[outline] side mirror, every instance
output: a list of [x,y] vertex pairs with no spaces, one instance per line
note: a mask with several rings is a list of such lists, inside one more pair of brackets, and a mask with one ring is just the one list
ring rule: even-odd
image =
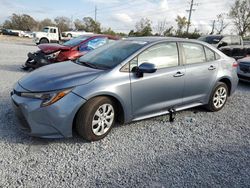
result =
[[156,68],[154,64],[145,62],[146,63],[142,63],[139,67],[135,67],[134,72],[136,73],[137,77],[143,77],[143,74],[146,73],[152,73],[156,72],[157,69]]

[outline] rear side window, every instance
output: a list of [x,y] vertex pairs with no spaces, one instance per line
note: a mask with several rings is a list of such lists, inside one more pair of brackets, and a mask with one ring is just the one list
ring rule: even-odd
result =
[[206,58],[203,46],[199,44],[189,43],[182,43],[183,48],[186,61],[186,64],[190,64],[201,63],[206,62]]
[[141,64],[146,62],[149,63],[155,64],[156,68],[161,69],[159,68],[164,68],[178,66],[178,53],[177,44],[173,42],[168,42],[170,43],[163,43],[155,45],[149,48],[143,52],[138,56],[138,66]]
[[50,32],[51,33],[56,33],[56,29],[52,29],[51,27]]
[[206,61],[208,62],[216,60],[215,53],[216,52],[214,52],[210,49],[206,47],[205,47]]

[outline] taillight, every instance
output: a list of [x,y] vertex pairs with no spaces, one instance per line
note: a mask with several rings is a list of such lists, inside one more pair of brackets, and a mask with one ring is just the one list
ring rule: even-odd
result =
[[239,62],[235,61],[232,66],[234,67],[238,67],[238,63]]

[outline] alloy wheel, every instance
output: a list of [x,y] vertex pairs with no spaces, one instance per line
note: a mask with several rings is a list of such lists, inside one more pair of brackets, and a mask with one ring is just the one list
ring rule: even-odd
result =
[[114,109],[112,105],[110,104],[103,104],[98,108],[93,117],[92,124],[92,129],[93,133],[97,136],[101,136],[105,134],[111,127],[114,120]]

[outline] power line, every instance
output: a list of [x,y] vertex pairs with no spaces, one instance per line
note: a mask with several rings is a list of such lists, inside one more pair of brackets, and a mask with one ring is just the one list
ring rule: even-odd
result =
[[195,11],[195,9],[193,9],[193,6],[198,4],[194,4],[194,0],[191,0],[190,7],[190,9],[185,11],[189,12],[188,23],[187,27],[187,31],[186,31],[188,34],[189,30],[189,29],[191,21],[191,16],[193,11]]
[[95,6],[95,23],[97,19],[97,6]]

